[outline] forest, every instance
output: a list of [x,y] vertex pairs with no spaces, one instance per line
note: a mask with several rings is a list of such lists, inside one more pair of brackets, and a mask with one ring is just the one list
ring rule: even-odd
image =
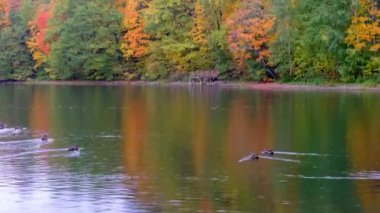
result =
[[208,70],[217,70],[222,78],[230,80],[324,82],[360,83],[365,82],[380,83],[380,0],[202,0],[0,0],[0,80],[16,80],[20,81],[33,79],[42,80],[152,80],[165,79],[177,74]]

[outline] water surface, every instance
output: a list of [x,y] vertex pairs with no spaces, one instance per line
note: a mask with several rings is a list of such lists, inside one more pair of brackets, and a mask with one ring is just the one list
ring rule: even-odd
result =
[[[342,92],[262,91],[208,87],[118,86],[17,85],[0,85],[0,120],[10,127],[24,127],[22,134],[0,134],[0,212],[219,212],[374,212],[380,208],[380,94],[363,92],[349,93]],[[259,152],[267,147],[275,150],[275,155],[263,157],[256,161],[237,162],[251,152]],[[79,154],[67,152],[66,147],[73,144],[79,144],[82,148]],[[46,132],[52,140],[43,144],[39,137]]]

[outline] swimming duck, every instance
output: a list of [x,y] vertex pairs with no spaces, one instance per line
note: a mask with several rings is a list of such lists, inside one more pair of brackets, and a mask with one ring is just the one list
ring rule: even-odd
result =
[[68,151],[79,151],[79,145],[75,144],[77,145],[71,145],[68,149]]
[[244,157],[237,162],[242,162],[250,160],[257,160],[259,159],[259,155],[253,152],[250,153],[250,154]]
[[255,153],[253,153],[249,155],[249,160],[258,160],[259,159],[259,155]]
[[45,134],[44,134],[41,139],[41,141],[45,142],[48,141],[48,136]]
[[20,127],[15,127],[12,133],[12,135],[17,135],[22,133],[22,128]]
[[266,155],[274,155],[274,151],[271,149],[266,149],[262,151],[261,154]]

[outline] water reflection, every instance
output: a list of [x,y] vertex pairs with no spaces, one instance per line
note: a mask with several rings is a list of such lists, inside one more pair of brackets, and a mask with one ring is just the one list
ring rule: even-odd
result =
[[[0,120],[11,126],[23,126],[28,130],[21,136],[0,137],[0,212],[38,212],[42,209],[57,212],[81,211],[86,212],[206,212],[247,212],[344,211],[351,212],[376,210],[380,207],[379,172],[380,158],[377,154],[380,150],[377,140],[380,136],[379,108],[380,104],[379,94],[371,93],[297,92],[280,92],[198,87],[124,86],[46,86],[0,85]],[[266,148],[275,150],[274,156],[263,156],[257,161],[237,162],[241,157],[253,151],[259,153]],[[35,141],[41,133],[47,133],[55,140],[41,146]],[[84,149],[74,157],[65,151],[70,144],[78,144]]]

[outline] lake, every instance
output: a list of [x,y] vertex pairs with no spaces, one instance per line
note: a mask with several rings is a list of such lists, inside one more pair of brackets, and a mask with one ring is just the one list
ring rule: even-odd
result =
[[[21,127],[18,132],[0,132],[0,212],[190,212],[377,212],[380,206],[380,94],[372,92],[302,91],[265,91],[233,88],[125,85],[121,86],[69,85],[9,85],[0,85],[0,121],[6,124],[8,130],[14,131],[13,127]],[[237,162],[251,152],[259,153],[265,149],[275,150],[274,156],[260,156],[259,160]],[[80,152],[68,152],[67,147],[77,143],[81,148]],[[44,143],[39,139],[46,133],[50,139]]]

